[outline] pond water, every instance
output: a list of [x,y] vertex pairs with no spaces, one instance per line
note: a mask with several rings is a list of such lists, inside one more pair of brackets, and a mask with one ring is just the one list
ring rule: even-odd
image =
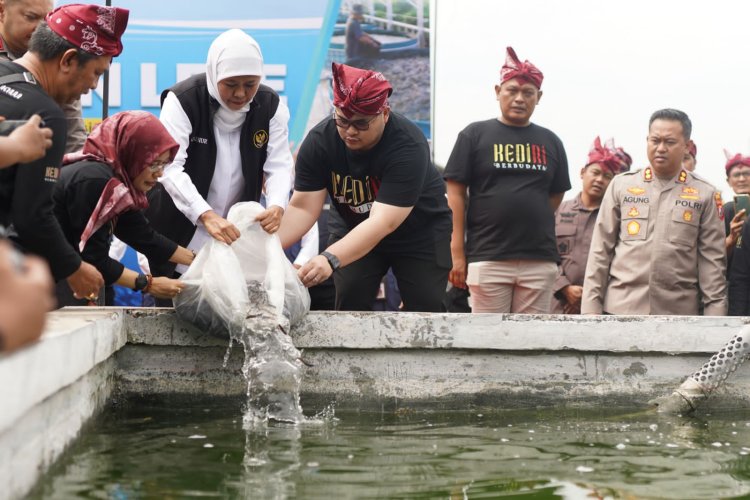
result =
[[109,408],[86,427],[80,437],[30,494],[29,498],[107,498],[120,499],[165,498],[293,498],[309,499],[428,498],[472,499],[485,498],[563,499],[594,498],[750,498],[750,412],[703,415],[698,418],[674,418],[628,409],[519,411],[430,413],[401,410],[396,413],[337,413],[299,426],[267,424],[244,431],[242,414],[236,401],[194,403],[131,401]]

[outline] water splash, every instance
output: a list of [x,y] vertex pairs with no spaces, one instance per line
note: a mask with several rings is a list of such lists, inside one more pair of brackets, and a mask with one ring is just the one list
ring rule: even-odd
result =
[[230,342],[235,341],[243,345],[245,357],[242,370],[247,383],[247,404],[243,420],[245,427],[271,420],[296,424],[304,420],[299,394],[302,374],[301,353],[293,344],[287,332],[289,328],[288,320],[284,318],[281,325],[275,310],[269,303],[267,294],[262,284],[257,282],[250,282],[247,287],[251,306],[244,320],[241,328],[232,329]]

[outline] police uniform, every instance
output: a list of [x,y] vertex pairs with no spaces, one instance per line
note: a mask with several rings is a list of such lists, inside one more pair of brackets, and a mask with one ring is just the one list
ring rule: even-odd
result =
[[654,314],[697,315],[702,301],[705,315],[725,315],[727,310],[722,195],[708,182],[683,169],[672,180],[662,183],[649,166],[644,169],[619,175],[613,179],[604,197],[594,231],[585,277],[582,304],[582,314]]
[[553,289],[554,297],[551,313],[562,315],[564,306],[567,302],[561,291],[569,285],[581,286],[583,283],[591,240],[599,208],[588,208],[583,204],[580,193],[572,200],[563,201],[555,215],[555,227],[557,247],[561,260]]

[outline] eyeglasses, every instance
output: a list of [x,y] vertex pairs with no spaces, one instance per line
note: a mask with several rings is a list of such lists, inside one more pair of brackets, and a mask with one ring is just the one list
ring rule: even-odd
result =
[[155,162],[148,166],[149,171],[152,173],[156,173],[163,170],[170,163],[164,162]]
[[377,115],[370,119],[348,120],[334,113],[332,118],[336,126],[345,130],[352,126],[357,130],[361,131],[365,131],[369,129],[370,123],[376,119],[380,115]]

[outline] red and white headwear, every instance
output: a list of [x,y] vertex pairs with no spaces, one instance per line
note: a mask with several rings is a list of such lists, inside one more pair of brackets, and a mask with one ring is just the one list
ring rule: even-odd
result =
[[520,61],[512,47],[506,47],[506,60],[500,71],[500,84],[512,79],[518,79],[522,84],[526,83],[530,83],[540,89],[543,81],[543,73],[537,67],[527,60],[523,62]]
[[608,170],[614,175],[628,171],[632,163],[632,158],[620,147],[614,147],[614,139],[610,139],[603,144],[598,136],[595,139],[589,152],[588,159],[586,166],[588,166],[595,163]]
[[377,115],[388,105],[388,98],[392,92],[392,88],[388,81],[381,73],[352,67],[342,64],[332,63],[334,104],[349,119],[353,114],[370,115]]
[[695,159],[697,156],[697,146],[694,141],[690,140],[688,143],[688,151],[691,156]]
[[50,29],[65,40],[84,51],[97,56],[117,56],[122,52],[123,48],[121,37],[126,28],[130,11],[122,8],[85,4],[67,4],[59,7],[48,14],[45,19]]
[[728,151],[724,148],[724,153],[727,159],[725,166],[726,174],[728,176],[732,168],[736,166],[742,165],[750,167],[750,156],[744,156],[740,153],[733,155]]

